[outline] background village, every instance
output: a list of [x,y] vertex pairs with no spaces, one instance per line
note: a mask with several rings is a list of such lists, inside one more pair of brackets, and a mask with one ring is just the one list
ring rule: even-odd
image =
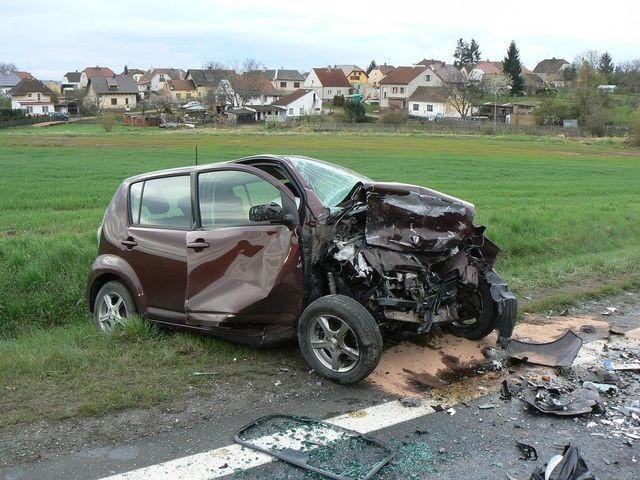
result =
[[520,62],[518,46],[511,41],[503,61],[482,60],[478,42],[459,39],[455,48],[453,65],[437,59],[424,59],[405,66],[379,65],[373,60],[366,69],[354,64],[317,67],[305,72],[288,68],[267,68],[252,58],[230,66],[211,60],[200,68],[151,68],[145,71],[128,65],[119,73],[107,66],[92,66],[68,72],[59,80],[42,81],[10,64],[0,64],[0,124],[15,125],[42,121],[45,115],[51,120],[65,121],[83,116],[100,117],[124,112],[124,124],[194,127],[199,124],[294,123],[311,117],[331,115],[331,120],[340,123],[378,123],[397,124],[409,121],[486,122],[497,124],[561,127],[599,136],[628,127],[640,102],[640,60],[615,66],[609,53],[585,52],[571,62],[561,58],[542,58],[531,71]]

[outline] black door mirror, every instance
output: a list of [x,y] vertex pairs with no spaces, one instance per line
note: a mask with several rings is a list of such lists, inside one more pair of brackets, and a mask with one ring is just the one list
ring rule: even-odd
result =
[[251,207],[249,211],[249,220],[253,222],[276,222],[291,223],[294,219],[293,215],[287,212],[278,204],[272,201],[271,203],[258,205]]

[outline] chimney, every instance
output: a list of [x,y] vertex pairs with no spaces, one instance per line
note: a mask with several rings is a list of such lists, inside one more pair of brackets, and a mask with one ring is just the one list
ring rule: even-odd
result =
[[128,68],[126,64],[124,67],[124,73],[123,71],[124,76],[127,76],[128,74]]

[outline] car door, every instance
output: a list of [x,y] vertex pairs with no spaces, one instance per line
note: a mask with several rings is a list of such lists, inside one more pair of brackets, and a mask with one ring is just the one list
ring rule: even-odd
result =
[[187,277],[187,258],[186,251],[187,233],[193,226],[190,173],[145,179],[130,186],[130,223],[126,230],[126,238],[120,240],[125,250],[121,255],[131,266],[140,280],[148,309],[146,314],[153,318],[182,324],[184,320],[184,302]]
[[[293,196],[283,184],[268,174],[254,167],[236,164],[230,164],[196,172],[192,176],[192,187],[195,193],[194,210],[197,228],[187,234],[187,271],[186,308],[188,324],[208,327],[241,329],[248,326],[280,325],[290,329],[301,313],[304,294],[301,249],[295,227],[300,221]],[[273,202],[293,212],[290,222],[250,221],[249,208]]]

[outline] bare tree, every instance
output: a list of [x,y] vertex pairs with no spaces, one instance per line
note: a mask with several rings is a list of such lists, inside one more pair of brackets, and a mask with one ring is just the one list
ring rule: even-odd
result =
[[14,63],[0,62],[0,74],[6,75],[17,71],[17,67]]
[[271,85],[270,80],[265,74],[263,70],[263,65],[255,59],[249,58],[241,62],[237,62],[234,66],[235,73],[230,75],[228,79],[228,85],[231,89],[226,92],[230,104],[234,106],[239,107],[246,105],[253,98],[261,96]]
[[97,94],[88,89],[87,89],[82,101],[82,104],[88,113],[97,117],[101,117],[103,113],[103,99]]
[[457,82],[448,83],[444,84],[449,96],[448,101],[453,108],[463,119],[472,113],[473,107],[479,102],[482,97],[482,92],[477,83],[478,82],[466,81],[461,83]]
[[144,101],[145,109],[151,109],[155,110],[158,114],[165,113],[173,113],[173,112],[177,105],[177,103],[170,95],[162,93],[152,93],[150,97]]
[[499,98],[509,93],[512,87],[512,80],[508,75],[502,74],[496,74],[494,75],[484,75],[481,84],[482,90],[487,94],[494,97],[494,126],[497,121],[497,103]]
[[216,70],[223,70],[227,68],[226,64],[223,63],[212,59],[210,59],[204,63],[202,67],[203,69]]

